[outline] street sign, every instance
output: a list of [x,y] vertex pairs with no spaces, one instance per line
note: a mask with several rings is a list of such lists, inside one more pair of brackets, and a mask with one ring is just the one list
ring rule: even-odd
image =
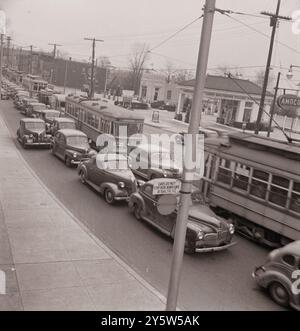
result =
[[153,195],[161,195],[178,194],[180,190],[181,186],[181,182],[179,180],[167,178],[160,178],[152,180],[153,186]]
[[174,212],[177,206],[177,200],[176,195],[172,195],[163,195],[158,199],[157,208],[158,212],[162,215],[168,215]]
[[289,94],[285,94],[280,96],[279,96],[277,100],[277,103],[280,108],[288,110],[300,108],[300,99],[297,95]]

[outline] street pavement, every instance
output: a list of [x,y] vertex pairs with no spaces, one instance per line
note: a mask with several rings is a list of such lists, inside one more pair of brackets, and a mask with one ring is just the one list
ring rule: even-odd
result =
[[6,294],[0,294],[0,311],[15,310],[153,310],[162,310],[164,306],[164,298],[135,272],[122,261],[98,239],[91,234],[49,191],[28,166],[18,151],[0,114],[0,270],[4,271],[6,276]]
[[[172,253],[172,242],[142,221],[137,221],[129,211],[126,204],[122,203],[110,206],[93,190],[81,184],[75,169],[66,168],[64,164],[56,158],[47,150],[32,149],[24,150],[20,146],[15,137],[21,115],[12,105],[12,101],[1,101],[0,112],[11,133],[11,139],[32,170],[61,203],[83,224],[89,229],[91,235],[99,239],[117,255],[123,262],[131,267],[137,274],[166,297],[167,291]],[[237,245],[226,251],[207,254],[185,255],[183,265],[180,292],[178,306],[184,310],[280,310],[281,308],[274,303],[266,293],[257,288],[251,276],[254,267],[264,262],[269,250],[237,235],[236,237]],[[146,126],[144,131],[148,134],[154,132],[164,132],[164,129],[150,126]]]

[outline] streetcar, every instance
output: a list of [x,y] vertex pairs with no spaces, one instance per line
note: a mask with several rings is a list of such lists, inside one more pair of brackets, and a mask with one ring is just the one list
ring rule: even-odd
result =
[[[85,133],[91,141],[94,147],[96,145],[97,139],[100,134],[105,134],[112,136],[116,139],[117,144],[122,141],[128,143],[127,139],[133,135],[140,134],[143,132],[144,118],[143,116],[137,115],[132,111],[120,108],[112,104],[109,104],[107,100],[99,99],[92,100],[82,96],[68,95],[65,99],[65,114],[75,120],[77,128]],[[125,129],[126,131],[126,137],[123,136]]]
[[209,138],[205,140],[205,169],[202,184],[203,194],[213,210],[223,217],[230,218],[235,224],[237,231],[254,240],[271,247],[279,247],[300,238],[300,145],[295,143],[288,143],[247,133],[235,132],[221,138]]
[[39,76],[29,74],[24,77],[22,83],[25,88],[30,92],[31,96],[36,97],[38,97],[38,92],[43,89],[46,89],[48,85],[48,82],[44,80]]

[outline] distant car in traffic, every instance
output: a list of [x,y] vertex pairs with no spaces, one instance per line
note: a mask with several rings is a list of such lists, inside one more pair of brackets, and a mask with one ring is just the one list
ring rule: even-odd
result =
[[46,134],[46,124],[42,119],[24,118],[20,120],[20,126],[17,132],[17,139],[22,145],[25,150],[29,146],[44,146],[49,148],[51,144],[51,136]]
[[56,132],[53,139],[51,147],[52,154],[60,158],[65,162],[66,166],[70,167],[73,165],[78,165],[82,160],[87,160],[97,153],[93,150],[91,148],[87,137],[82,131],[70,129],[63,129]]
[[51,128],[53,124],[55,118],[59,117],[61,112],[54,109],[36,109],[32,114],[32,116],[36,118],[40,118],[44,120],[46,124],[46,127],[47,133],[51,134]]
[[9,98],[9,96],[7,92],[4,88],[1,88],[1,100],[8,100]]
[[116,201],[125,200],[127,201],[132,193],[136,191],[140,181],[137,181],[128,165],[128,160],[126,156],[119,154],[100,154],[93,156],[90,160],[79,163],[78,172],[82,183],[88,184],[101,194],[103,195],[107,203],[111,204]]
[[[200,193],[195,190],[193,194],[193,203],[189,209],[185,248],[185,252],[190,254],[198,252],[206,252],[224,250],[236,244],[232,241],[235,229],[231,223],[217,216],[204,202]],[[175,234],[175,228],[177,216],[177,209],[169,215],[162,215],[158,209],[159,203],[160,195],[154,195],[153,190],[156,180],[151,180],[140,187],[139,191],[132,194],[129,201],[129,208],[134,214],[137,219],[142,219],[160,231],[173,239]],[[178,205],[179,196],[176,195]]]
[[22,112],[23,113],[28,117],[33,117],[34,112],[37,110],[39,110],[46,109],[46,105],[42,103],[34,102],[29,102],[23,112],[23,109]]
[[263,288],[268,290],[273,300],[278,304],[285,307],[290,306],[297,310],[300,310],[300,240],[298,240],[278,249],[273,250],[268,256],[266,263],[261,266],[256,267],[252,275],[258,285]]
[[37,103],[38,101],[37,99],[28,97],[23,97],[20,101],[20,102],[17,107],[18,110],[25,115],[26,113],[26,108],[28,107],[29,103]]
[[52,135],[56,135],[55,134],[58,130],[65,129],[71,129],[75,130],[76,128],[76,124],[74,120],[70,118],[64,117],[55,117],[51,126],[50,131]]

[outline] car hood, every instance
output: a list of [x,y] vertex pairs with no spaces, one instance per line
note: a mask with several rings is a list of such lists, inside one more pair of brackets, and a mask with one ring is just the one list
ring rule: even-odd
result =
[[111,174],[113,174],[115,177],[120,179],[120,181],[129,181],[133,182],[135,181],[135,177],[132,172],[131,170],[105,170]]
[[83,154],[87,154],[89,153],[91,149],[89,148],[87,148],[83,146],[82,147],[80,146],[72,146],[68,145],[67,148],[68,149],[72,151],[77,152]]
[[200,205],[194,205],[190,207],[189,212],[188,227],[192,228],[196,228],[196,230],[201,230],[205,232],[209,232],[211,231],[216,232],[219,230],[226,230],[227,228],[225,221],[222,220],[215,215],[215,214],[208,206],[199,204]]

